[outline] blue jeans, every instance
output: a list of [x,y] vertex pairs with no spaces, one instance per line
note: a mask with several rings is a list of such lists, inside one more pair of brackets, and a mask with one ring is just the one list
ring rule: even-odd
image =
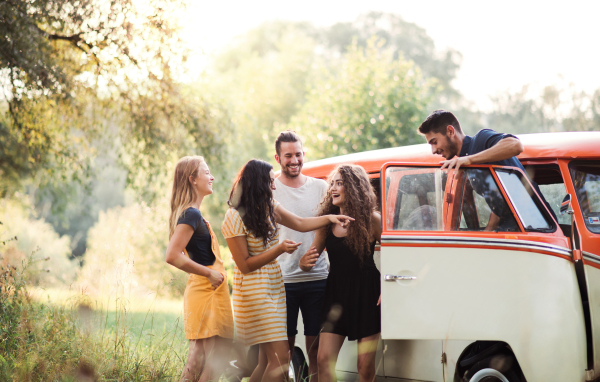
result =
[[327,282],[327,279],[319,280],[295,283],[285,283],[287,311],[287,333],[288,337],[294,336],[298,333],[297,329],[298,313],[302,312],[305,336],[316,336],[319,334],[321,327],[322,304]]

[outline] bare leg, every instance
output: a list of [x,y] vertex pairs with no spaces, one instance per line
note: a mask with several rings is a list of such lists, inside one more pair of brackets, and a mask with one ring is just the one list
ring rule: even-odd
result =
[[308,373],[310,382],[318,382],[318,366],[317,359],[319,344],[319,336],[307,336],[305,337],[309,368]]
[[249,379],[249,382],[260,382],[263,378],[266,369],[268,364],[267,356],[262,344],[260,344],[259,347],[258,363],[252,374]]
[[359,339],[357,346],[358,355],[357,360],[357,368],[359,376],[359,382],[373,382],[375,379],[376,370],[375,369],[375,359],[380,333]]
[[288,341],[274,341],[276,342],[271,342],[260,344],[261,348],[264,348],[267,356],[268,364],[263,377],[262,382],[279,382],[286,381],[288,376],[289,364],[290,357]]
[[345,336],[343,336],[331,333],[321,333],[320,336],[318,353],[317,357],[318,371],[318,376],[319,382],[336,382],[335,369],[339,352],[344,342]]
[[231,358],[232,344],[232,340],[217,336],[215,336],[204,340],[204,346],[205,362],[199,382],[218,381],[220,376],[222,375],[228,365]]
[[204,349],[201,342],[204,340],[189,340],[189,349],[187,362],[182,373],[180,381],[183,382],[193,382],[197,381],[201,374],[204,364],[205,358]]

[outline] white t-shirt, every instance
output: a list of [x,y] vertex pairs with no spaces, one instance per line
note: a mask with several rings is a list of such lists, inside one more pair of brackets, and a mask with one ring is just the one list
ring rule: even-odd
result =
[[[328,268],[325,251],[322,253],[312,270],[308,272],[303,271],[299,266],[299,262],[302,256],[310,249],[315,235],[315,231],[303,233],[296,231],[279,224],[279,240],[282,241],[286,239],[302,243],[296,251],[291,254],[285,253],[278,257],[278,261],[280,265],[285,283],[294,283],[326,279],[328,275]],[[273,191],[273,197],[287,210],[301,217],[312,217],[316,216],[318,206],[323,196],[325,196],[328,187],[325,181],[311,177],[307,177],[305,184],[298,188],[294,188],[286,186],[277,178],[275,181],[276,190]]]

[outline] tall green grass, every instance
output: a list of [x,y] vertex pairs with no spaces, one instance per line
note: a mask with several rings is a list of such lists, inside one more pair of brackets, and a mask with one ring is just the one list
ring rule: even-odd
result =
[[187,342],[184,338],[181,317],[178,313],[156,312],[150,307],[147,311],[132,310],[128,301],[118,298],[114,299],[112,306],[97,304],[85,295],[73,296],[59,304],[43,302],[33,298],[26,285],[24,274],[31,263],[31,258],[19,267],[5,265],[0,268],[0,381],[73,381],[77,380],[104,381],[150,381],[177,380],[187,357]]

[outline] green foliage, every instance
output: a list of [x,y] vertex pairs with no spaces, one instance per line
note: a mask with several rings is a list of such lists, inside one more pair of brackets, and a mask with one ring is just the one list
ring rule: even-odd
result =
[[127,181],[149,200],[159,194],[157,189],[165,184],[165,161],[199,151],[214,163],[220,160],[223,135],[228,133],[227,114],[207,102],[201,95],[180,83],[187,51],[179,36],[178,20],[185,7],[182,1],[168,0],[152,0],[141,2],[130,0],[59,0],[17,1],[11,0],[0,4],[0,72],[3,78],[2,88],[7,104],[7,117],[1,122],[0,141],[18,143],[14,150],[0,152],[0,170],[16,183],[2,187],[8,194],[25,180],[43,170],[47,178],[81,179],[88,176],[90,163],[95,155],[94,139],[109,134],[117,138],[120,158],[128,170]]
[[435,90],[434,82],[423,78],[419,69],[411,62],[401,59],[395,59],[392,50],[380,50],[381,46],[372,38],[364,49],[354,43],[344,58],[343,65],[338,71],[324,69],[323,78],[316,83],[299,113],[292,118],[288,126],[305,136],[307,144],[306,150],[311,158],[321,158],[336,155],[421,142],[415,130],[428,113],[427,107]]
[[402,57],[407,60],[413,61],[420,69],[424,77],[436,79],[440,89],[438,96],[442,104],[455,103],[460,100],[460,95],[450,82],[455,78],[463,55],[451,48],[441,52],[436,51],[434,41],[427,33],[425,29],[413,23],[407,22],[397,14],[372,11],[361,15],[355,21],[337,23],[323,30],[323,43],[331,50],[343,54],[349,50],[354,40],[361,47],[367,47],[370,39],[375,37],[381,41],[380,49],[392,51],[395,59]]
[[[88,247],[83,259],[83,264],[77,285],[92,295],[113,294],[115,290],[128,295],[145,295],[149,293],[180,298],[186,286],[188,274],[166,263],[165,259],[166,247],[168,243],[168,228],[169,204],[167,198],[160,198],[153,208],[144,203],[135,203],[125,207],[117,207],[100,213],[99,221],[90,229],[88,237]],[[231,272],[233,264],[229,250],[223,250],[222,255],[225,265]],[[220,226],[212,222],[214,229],[218,232]]]
[[75,280],[78,264],[69,259],[71,251],[69,237],[65,236],[60,237],[54,230],[52,226],[42,220],[36,219],[30,215],[31,207],[27,209],[26,204],[15,200],[10,201],[5,199],[0,199],[0,221],[4,224],[0,225],[0,237],[4,242],[9,235],[18,239],[6,242],[0,256],[0,264],[5,266],[14,265],[20,265],[24,262],[28,263],[27,271],[22,274],[23,279],[33,285],[67,285]]
[[[121,305],[110,323],[91,309],[85,296],[73,301],[69,307],[46,305],[35,302],[27,291],[24,275],[30,263],[28,259],[19,267],[0,267],[0,353],[0,381],[58,380],[112,380],[145,381],[175,380],[181,371],[186,350],[181,337],[181,326],[174,322],[169,322],[169,329],[161,333],[150,330],[145,341],[140,342],[141,333],[134,335],[130,330],[126,309]],[[141,330],[152,326],[153,314],[145,314]]]
[[600,90],[590,94],[576,90],[572,87],[546,86],[538,92],[533,91],[529,85],[525,85],[517,92],[506,92],[492,98],[493,106],[492,112],[487,115],[487,125],[495,130],[510,133],[528,133],[564,131],[600,130]]

